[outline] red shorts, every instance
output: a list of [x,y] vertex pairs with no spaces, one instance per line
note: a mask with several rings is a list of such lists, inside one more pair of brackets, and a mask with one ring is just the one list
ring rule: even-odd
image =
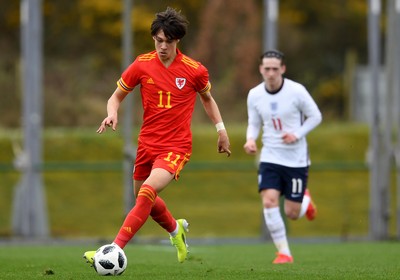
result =
[[133,179],[140,181],[147,179],[150,174],[152,169],[157,168],[161,168],[168,171],[172,174],[175,174],[174,178],[177,180],[180,172],[183,168],[185,164],[189,161],[191,154],[178,151],[155,150],[144,145],[139,143],[135,162],[134,166]]

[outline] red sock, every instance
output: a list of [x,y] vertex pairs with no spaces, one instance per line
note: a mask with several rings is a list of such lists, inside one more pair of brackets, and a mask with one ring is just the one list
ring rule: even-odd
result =
[[160,197],[156,197],[156,199],[150,214],[153,220],[155,221],[169,233],[175,230],[176,228],[176,221],[172,215],[167,208],[165,203]]
[[135,234],[143,225],[146,221],[150,214],[152,208],[157,197],[157,193],[151,186],[147,185],[142,185],[140,189],[137,197],[135,206],[131,210],[126,217],[124,222],[117,235],[114,241],[119,247],[124,248],[126,244],[130,241]]

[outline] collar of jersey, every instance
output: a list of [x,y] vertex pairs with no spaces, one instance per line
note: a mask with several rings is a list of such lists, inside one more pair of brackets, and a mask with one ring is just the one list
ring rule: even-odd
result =
[[264,85],[264,87],[265,89],[268,94],[273,94],[271,95],[276,94],[277,94],[282,88],[284,84],[285,79],[283,77],[282,81],[282,84],[281,85],[277,90],[273,91],[268,91],[267,87]]

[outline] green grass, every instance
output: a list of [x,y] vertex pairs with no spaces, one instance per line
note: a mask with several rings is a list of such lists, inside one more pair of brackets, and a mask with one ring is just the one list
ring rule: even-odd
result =
[[[399,279],[400,269],[398,262],[400,255],[400,243],[370,243],[364,242],[354,243],[292,243],[292,249],[295,259],[294,265],[276,265],[270,264],[274,257],[274,249],[271,243],[224,245],[198,245],[192,246],[188,261],[182,264],[177,262],[173,246],[157,245],[129,244],[125,249],[128,260],[128,267],[124,274],[118,279],[165,279],[169,280],[178,279],[218,279],[240,280],[247,279],[352,279]],[[36,279],[99,279],[99,275],[82,260],[82,255],[85,250],[90,250],[94,247],[88,245],[80,246],[76,245],[20,246],[2,245],[0,249],[0,257],[1,267],[0,278],[17,280]]]

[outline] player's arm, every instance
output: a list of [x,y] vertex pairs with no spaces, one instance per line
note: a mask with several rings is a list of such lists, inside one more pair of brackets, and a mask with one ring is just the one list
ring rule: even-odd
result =
[[229,156],[231,155],[229,138],[226,130],[223,124],[222,118],[217,104],[209,91],[200,94],[200,99],[206,112],[208,116],[217,128],[218,134],[218,153],[225,153]]
[[129,92],[123,91],[121,88],[117,87],[116,89],[109,99],[107,103],[107,116],[102,122],[100,126],[97,131],[97,133],[101,133],[106,130],[106,126],[111,126],[113,130],[117,130],[116,129],[118,122],[118,110],[120,106],[121,102],[122,102]]
[[305,91],[302,95],[301,98],[301,105],[300,107],[301,111],[306,118],[303,124],[299,128],[296,132],[293,133],[296,138],[299,139],[306,136],[306,135],[321,123],[322,119],[322,115],[315,101],[314,101],[309,93]]
[[257,146],[256,141],[258,137],[260,131],[261,125],[261,118],[257,112],[257,111],[253,105],[253,101],[249,94],[247,101],[248,120],[248,124],[246,132],[246,142],[243,147],[246,153],[250,155],[255,155],[257,152]]

